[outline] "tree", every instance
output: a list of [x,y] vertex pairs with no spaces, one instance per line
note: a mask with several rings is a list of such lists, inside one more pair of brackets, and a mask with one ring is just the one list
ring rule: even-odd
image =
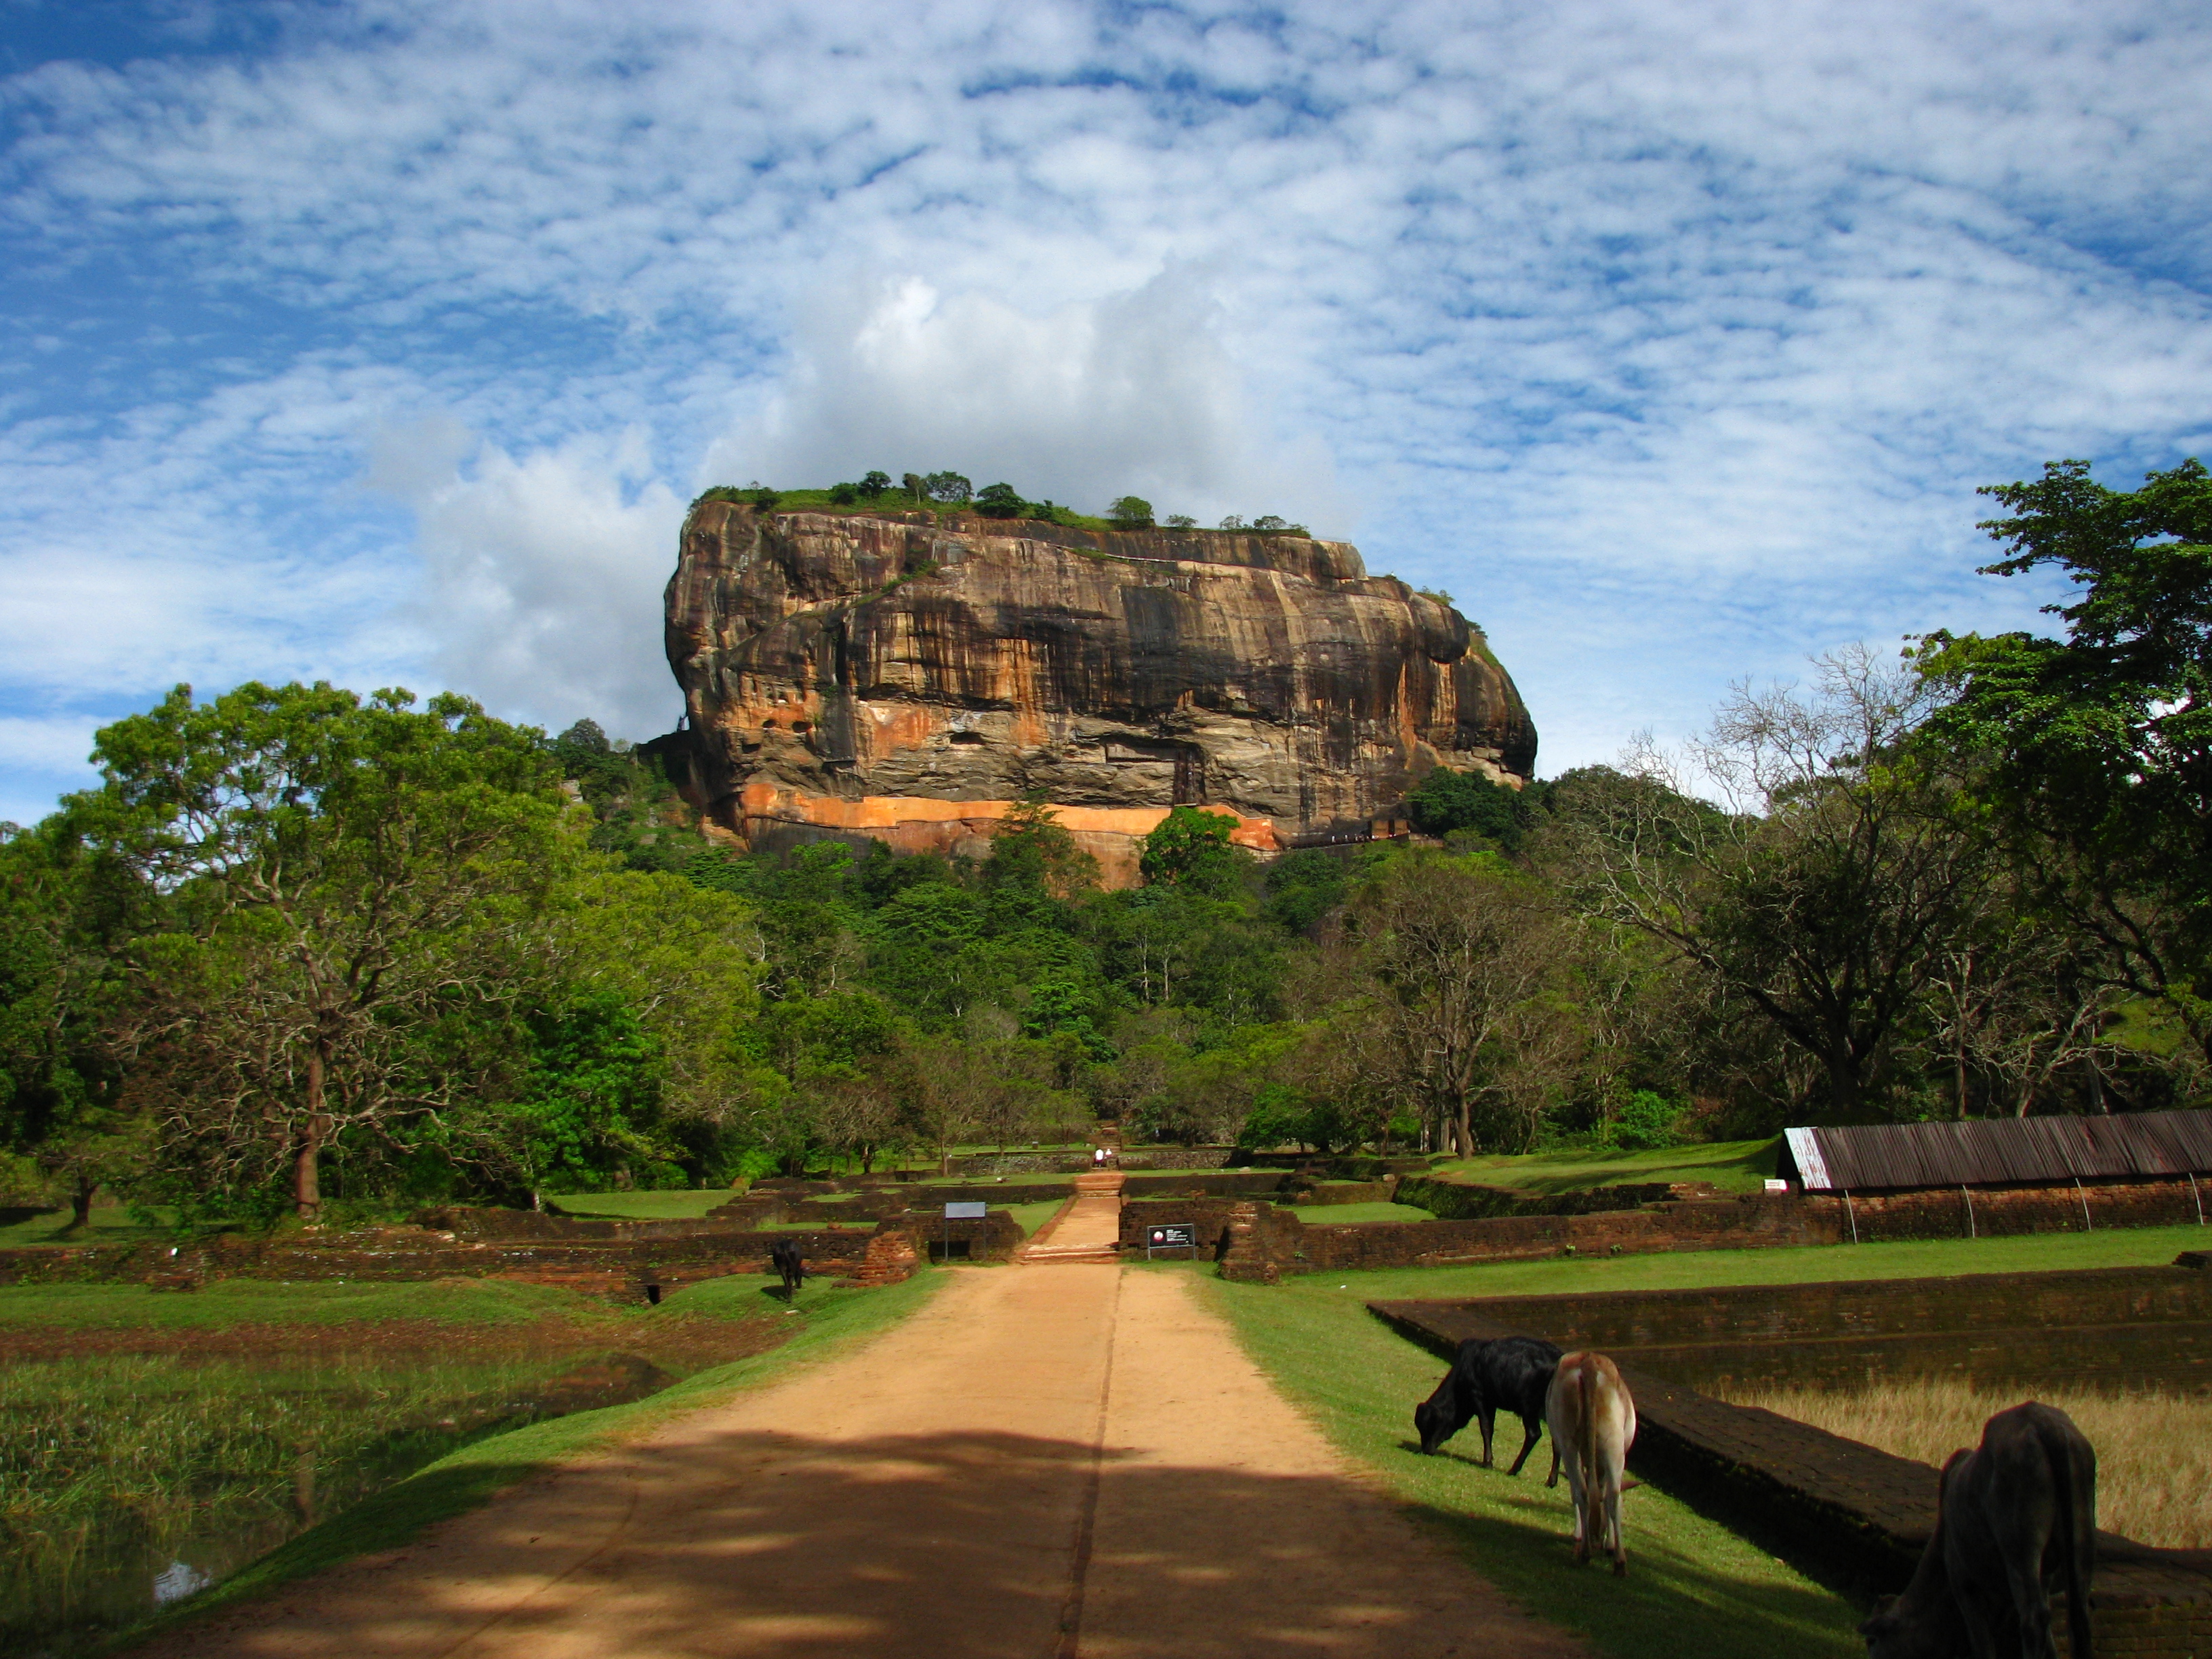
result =
[[983,517],[1002,520],[1012,520],[1024,516],[1026,504],[1009,483],[999,483],[986,486],[975,495],[976,508]]
[[1917,656],[1921,671],[1950,701],[1931,724],[1942,739],[1987,763],[1977,787],[1995,810],[2016,864],[2039,872],[2035,902],[2098,943],[2107,983],[2172,1007],[2199,1049],[2212,1058],[2212,474],[2195,459],[2148,476],[2140,490],[2118,493],[2094,482],[2084,460],[2049,463],[2041,479],[1984,489],[2014,514],[1981,526],[2012,551],[1983,573],[2012,576],[2048,567],[2062,571],[2080,592],[2073,604],[2047,607],[2066,623],[2066,638],[1930,635]]
[[1403,858],[1385,867],[1355,900],[1346,917],[1340,983],[1369,985],[1366,1012],[1346,1008],[1340,1018],[1373,1021],[1371,1047],[1387,1063],[1385,1089],[1409,1103],[1464,1158],[1482,1144],[1517,1152],[1531,1142],[1571,1040],[1556,999],[1566,947],[1559,918],[1533,883],[1486,861],[1429,854]]
[[1412,826],[1421,834],[1439,836],[1455,831],[1472,831],[1510,851],[1516,850],[1535,817],[1521,793],[1475,772],[1460,772],[1438,765],[1407,797]]
[[1147,883],[1184,888],[1194,892],[1219,893],[1236,885],[1243,866],[1231,838],[1239,822],[1234,815],[1178,805],[1145,838],[1139,855],[1139,869]]
[[1152,527],[1154,509],[1150,502],[1132,494],[1114,499],[1108,507],[1108,516],[1118,530],[1134,530]]
[[1993,863],[1937,753],[1912,741],[1931,704],[1926,682],[1880,667],[1863,648],[1821,658],[1815,695],[1736,689],[1692,758],[1729,804],[1724,811],[1688,795],[1667,758],[1646,750],[1632,775],[1579,792],[1583,804],[1552,842],[1557,876],[1585,915],[1647,933],[1755,1010],[1825,1074],[1826,1113],[1848,1121],[1871,1109],[1888,1079],[1899,1039],[1918,1012],[1945,951],[1979,914]]
[[973,485],[966,477],[952,471],[939,471],[927,475],[924,483],[929,497],[937,501],[955,505],[969,501],[973,495]]
[[1166,528],[1185,530],[1195,528],[1195,519],[1189,515],[1178,514],[1169,515],[1162,521]]
[[17,1160],[16,1180],[35,1189],[58,1182],[70,1204],[76,1227],[88,1224],[94,1196],[102,1185],[125,1186],[143,1170],[150,1152],[144,1120],[121,1098],[123,1076],[109,1016],[119,986],[120,945],[158,903],[158,896],[86,847],[70,816],[58,813],[30,830],[0,823],[0,1152]]
[[161,1061],[141,1076],[166,1136],[217,1187],[254,1182],[281,1164],[295,1212],[310,1220],[320,1212],[323,1155],[349,1131],[375,1137],[468,1096],[480,1079],[472,1054],[423,1044],[422,1033],[471,1006],[502,1000],[528,968],[518,934],[558,871],[580,850],[562,831],[560,799],[538,733],[489,719],[474,702],[445,694],[418,711],[406,691],[381,691],[367,702],[324,684],[271,688],[251,682],[204,705],[181,685],[155,709],[102,729],[95,741],[103,787],[70,799],[88,840],[172,899],[176,923],[131,947],[138,994],[128,1024],[131,1047]]
[[624,1180],[650,1172],[653,1164],[672,1162],[677,1150],[653,1133],[660,1115],[663,1060],[659,1047],[619,997],[602,991],[580,996],[562,1008],[535,1011],[530,1018],[533,1052],[519,1098],[511,1109],[519,1133],[514,1136],[517,1171],[533,1196],[556,1183],[589,1188],[610,1175]]
[[1096,886],[1099,876],[1097,859],[1081,848],[1071,832],[1058,822],[1054,809],[1034,793],[1012,805],[992,828],[992,851],[985,868],[986,879],[994,885],[1024,888],[1063,898]]
[[929,490],[928,481],[921,475],[909,472],[902,476],[902,486],[912,497],[917,505],[923,504],[928,499]]
[[734,895],[695,885],[680,876],[599,868],[583,872],[553,890],[534,954],[535,968],[562,998],[611,998],[634,1017],[655,1048],[659,1109],[668,1134],[683,1146],[696,1173],[721,1172],[757,1101],[757,1061],[738,1042],[738,1033],[757,1013],[765,945],[752,903]]
[[860,481],[858,487],[860,494],[871,500],[878,499],[890,489],[892,482],[889,475],[882,471],[869,471]]

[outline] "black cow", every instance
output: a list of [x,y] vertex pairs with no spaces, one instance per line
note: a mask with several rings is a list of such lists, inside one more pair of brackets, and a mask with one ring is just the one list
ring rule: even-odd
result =
[[787,1302],[794,1300],[796,1291],[803,1284],[805,1277],[802,1256],[797,1241],[786,1239],[775,1242],[770,1248],[770,1265],[781,1275],[784,1294]]
[[[1414,1418],[1423,1454],[1431,1454],[1471,1419],[1479,1421],[1482,1439],[1481,1465],[1491,1468],[1495,1413],[1503,1409],[1522,1419],[1525,1442],[1507,1474],[1516,1476],[1541,1434],[1547,1395],[1562,1354],[1558,1346],[1533,1337],[1515,1336],[1491,1340],[1468,1340],[1460,1345],[1451,1368],[1430,1398],[1416,1408]],[[1557,1449],[1555,1445],[1553,1474],[1557,1474]]]
[[2065,1589],[2072,1659],[2092,1659],[2088,1604],[2095,1527],[2095,1458],[2093,1448],[2065,1413],[2031,1401],[1990,1418],[1978,1450],[1955,1452],[1942,1472],[1936,1528],[1905,1592],[1881,1603],[1860,1629],[1873,1659],[1947,1659],[1956,1653],[1978,1659],[2056,1659],[2048,1598],[2057,1587]]

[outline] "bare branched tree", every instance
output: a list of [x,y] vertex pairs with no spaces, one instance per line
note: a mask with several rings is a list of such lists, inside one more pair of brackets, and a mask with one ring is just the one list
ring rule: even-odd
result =
[[[1903,1027],[1924,1000],[1948,952],[1980,915],[1995,860],[1961,808],[1952,781],[1908,742],[1930,709],[1925,684],[1856,647],[1820,659],[1813,690],[1736,688],[1705,738],[1676,758],[1644,745],[1607,788],[1591,790],[1577,820],[1553,840],[1554,873],[1582,913],[1661,940],[1819,1064],[1830,1112],[1856,1116],[1885,1083]],[[1690,793],[1692,772],[1722,797],[1717,806]]]

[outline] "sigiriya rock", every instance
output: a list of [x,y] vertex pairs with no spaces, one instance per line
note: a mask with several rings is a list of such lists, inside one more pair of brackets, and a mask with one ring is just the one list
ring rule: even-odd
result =
[[978,854],[1009,804],[1040,793],[1117,884],[1133,878],[1135,842],[1179,803],[1234,813],[1237,842],[1262,854],[1325,840],[1364,836],[1396,824],[1408,789],[1438,763],[1518,786],[1533,773],[1537,735],[1518,693],[1476,629],[1447,603],[1366,571],[1353,546],[1294,535],[1185,530],[1095,531],[1041,522],[914,513],[757,513],[747,503],[714,500],[697,503],[684,526],[678,568],[665,591],[666,652],[687,702],[690,793],[717,829],[757,848],[812,839],[875,837],[901,849]]

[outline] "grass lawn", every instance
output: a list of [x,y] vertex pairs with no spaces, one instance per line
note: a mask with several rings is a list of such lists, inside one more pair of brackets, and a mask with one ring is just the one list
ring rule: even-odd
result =
[[415,1321],[456,1326],[525,1326],[546,1319],[616,1324],[633,1316],[599,1298],[556,1287],[514,1282],[455,1278],[426,1282],[283,1282],[238,1279],[216,1280],[191,1293],[155,1291],[137,1284],[68,1283],[0,1287],[0,1328],[52,1328],[79,1329],[169,1328],[219,1329],[243,1324],[331,1324],[362,1321]]
[[[793,1337],[769,1352],[711,1368],[642,1401],[545,1421],[466,1446],[350,1510],[301,1534],[213,1589],[131,1632],[130,1642],[226,1604],[258,1595],[361,1554],[396,1547],[431,1525],[482,1504],[503,1488],[555,1465],[642,1433],[673,1415],[716,1403],[736,1393],[778,1380],[788,1371],[883,1329],[919,1309],[946,1279],[942,1273],[926,1270],[902,1284],[868,1290],[837,1290],[811,1282],[799,1294]],[[670,1296],[661,1308],[712,1316],[738,1316],[758,1301],[759,1279],[746,1276],[705,1281]]]
[[1022,1229],[1024,1236],[1033,1236],[1042,1224],[1063,1207],[1066,1200],[1057,1200],[1006,1206],[1006,1212]]
[[738,1195],[732,1188],[721,1188],[619,1192],[547,1195],[558,1212],[570,1215],[650,1220],[698,1218]]
[[87,1228],[72,1231],[72,1212],[65,1206],[0,1227],[0,1249],[39,1244],[82,1245],[136,1243],[161,1235],[161,1230],[139,1226],[121,1206],[101,1206],[92,1209]]
[[1726,1249],[1493,1263],[1448,1267],[1391,1268],[1310,1275],[1286,1281],[1291,1286],[1323,1285],[1327,1296],[1344,1300],[1447,1298],[1820,1282],[2167,1264],[2182,1250],[2212,1248],[2212,1228],[2182,1226],[1973,1240],[1920,1241],[1779,1249]]
[[1412,1437],[1412,1408],[1432,1389],[1443,1369],[1437,1358],[1391,1333],[1330,1280],[1295,1280],[1277,1288],[1232,1284],[1206,1277],[1198,1291],[1230,1319],[1252,1355],[1345,1453],[1374,1471],[1389,1491],[1460,1546],[1473,1568],[1537,1615],[1583,1634],[1599,1652],[1625,1659],[1860,1659],[1865,1649],[1854,1630],[1859,1609],[1649,1486],[1629,1493],[1623,1506],[1631,1573],[1619,1581],[1601,1567],[1576,1571],[1569,1556],[1571,1517],[1565,1486],[1544,1488],[1549,1447],[1540,1446],[1516,1480],[1502,1471],[1520,1439],[1517,1422],[1501,1421],[1498,1439],[1508,1453],[1496,1470],[1482,1470],[1456,1439],[1435,1458],[1422,1458]]
[[1435,1218],[1431,1212],[1413,1206],[1386,1201],[1291,1206],[1291,1213],[1308,1224],[1348,1224],[1367,1223],[1422,1222]]
[[1778,1139],[1702,1144],[1656,1151],[1622,1152],[1573,1150],[1517,1156],[1484,1157],[1437,1164],[1433,1171],[1479,1184],[1548,1194],[1609,1185],[1668,1182],[1706,1182],[1723,1191],[1759,1191],[1763,1181],[1775,1175]]

